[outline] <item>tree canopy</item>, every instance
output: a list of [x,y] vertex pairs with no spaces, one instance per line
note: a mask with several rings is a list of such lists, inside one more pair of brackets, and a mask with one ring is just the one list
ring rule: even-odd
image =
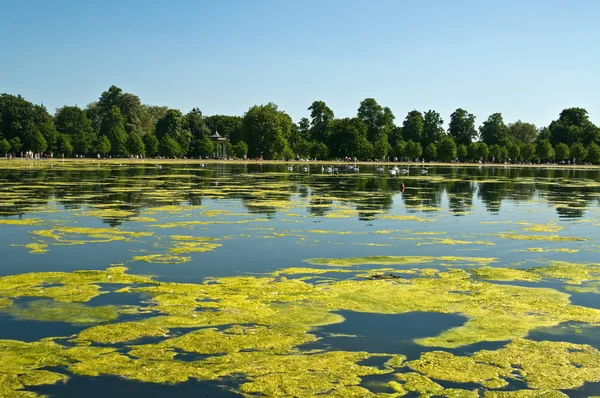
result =
[[350,157],[362,160],[385,160],[392,157],[436,161],[464,161],[529,162],[600,163],[600,128],[593,123],[586,109],[575,107],[565,109],[547,126],[538,127],[520,120],[508,124],[501,113],[492,113],[477,127],[475,115],[460,107],[450,115],[446,131],[442,115],[434,110],[410,110],[398,126],[391,109],[380,104],[373,98],[367,98],[360,102],[355,117],[336,118],[334,111],[322,100],[312,101],[304,116],[295,123],[289,115],[273,103],[251,106],[244,115],[205,115],[198,106],[185,113],[165,106],[144,104],[139,97],[112,85],[84,108],[65,104],[51,115],[43,105],[33,104],[20,95],[0,94],[0,153],[19,154],[23,151],[62,153],[66,155],[105,156],[137,155],[179,157],[209,157],[214,155],[215,145],[210,136],[217,132],[228,139],[228,155],[270,159],[316,158],[320,160]]

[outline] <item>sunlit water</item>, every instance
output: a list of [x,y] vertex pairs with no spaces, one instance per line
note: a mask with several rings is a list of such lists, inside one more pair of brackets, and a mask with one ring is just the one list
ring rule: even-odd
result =
[[[529,268],[547,265],[552,261],[579,263],[598,262],[600,215],[600,171],[522,168],[428,167],[425,175],[420,165],[410,167],[408,175],[393,176],[369,166],[361,166],[360,172],[322,173],[321,165],[312,165],[307,172],[300,166],[247,164],[208,164],[204,167],[180,164],[106,164],[98,163],[46,165],[5,162],[0,165],[0,220],[34,220],[32,225],[0,224],[0,275],[50,271],[103,270],[112,265],[125,265],[131,274],[153,275],[157,281],[200,283],[208,277],[259,275],[290,267],[307,267],[306,259],[381,256],[420,256],[495,257],[493,266]],[[340,313],[347,321],[312,330],[320,339],[299,348],[405,354],[410,361],[433,348],[417,345],[413,339],[434,336],[447,329],[461,325],[467,319],[460,314],[414,313],[392,315],[346,312]],[[111,376],[92,377],[72,375],[69,382],[26,389],[56,396],[147,396],[235,396],[240,380],[190,381],[173,385],[145,383]],[[72,336],[91,326],[55,320],[43,321],[16,316],[9,306],[0,313],[0,338],[31,342],[47,337]],[[57,239],[34,232],[68,227],[117,229],[134,232],[151,232],[146,236],[123,240],[106,241],[100,237],[64,235]],[[533,340],[567,341],[600,347],[600,335],[589,329],[575,333],[563,326],[533,331],[528,337]],[[116,293],[117,286],[101,286],[108,293],[90,299],[87,306],[135,306],[148,298],[137,293]],[[211,237],[218,246],[210,250],[172,255],[173,235]],[[456,355],[468,355],[482,349],[498,349],[507,342],[486,342],[445,350]],[[600,309],[597,294],[569,292],[573,304]],[[566,283],[550,279],[538,282],[497,281],[521,286],[550,287],[566,293]],[[576,239],[568,241],[507,239],[505,235],[554,235]],[[582,389],[567,392],[571,397],[600,393],[600,389],[593,382]],[[135,260],[134,256],[146,256],[171,254],[173,259],[162,262]],[[22,297],[15,299],[11,307],[23,308],[40,298]],[[556,226],[556,232],[527,232],[525,228],[538,225]],[[354,272],[386,267],[366,265],[353,265]],[[479,386],[442,382],[443,387],[475,388]],[[356,274],[330,273],[318,277],[347,278]],[[120,315],[119,322],[138,318],[142,315]],[[39,254],[25,244],[44,244]],[[514,382],[508,389],[523,389],[523,383]],[[438,264],[427,264],[422,267],[446,269]],[[392,268],[409,269],[416,267],[409,264]]]

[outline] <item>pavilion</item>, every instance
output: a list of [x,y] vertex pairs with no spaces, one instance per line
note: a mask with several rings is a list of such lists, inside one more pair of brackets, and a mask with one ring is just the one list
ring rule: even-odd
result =
[[225,137],[220,135],[216,129],[215,133],[209,136],[214,145],[213,158],[227,158],[227,145],[228,139]]

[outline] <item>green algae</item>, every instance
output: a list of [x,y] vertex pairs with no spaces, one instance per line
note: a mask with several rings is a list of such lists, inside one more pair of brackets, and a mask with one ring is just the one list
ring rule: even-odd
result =
[[514,240],[535,241],[541,241],[564,242],[583,241],[587,241],[589,238],[579,237],[573,237],[554,235],[525,235],[514,233],[502,233],[494,235],[501,238]]
[[434,219],[424,218],[416,216],[408,215],[384,215],[379,217],[379,218],[384,219],[389,219],[401,221],[407,221],[426,222],[432,222],[436,221]]
[[368,264],[377,265],[404,265],[430,263],[436,261],[459,262],[469,265],[485,265],[493,262],[497,260],[496,258],[474,257],[467,257],[445,256],[436,257],[432,256],[369,256],[367,257],[345,258],[316,258],[304,260],[309,263],[317,265],[338,266],[343,266],[347,267],[357,265],[364,265]]
[[510,370],[485,363],[476,362],[472,357],[466,357],[456,356],[450,353],[439,351],[424,352],[418,360],[408,362],[407,366],[411,369],[433,379],[449,381],[459,383],[476,383],[489,388],[500,388],[506,386],[508,383],[504,378],[510,375]]
[[[136,238],[153,236],[153,232],[140,232],[126,231],[116,228],[96,228],[74,227],[55,227],[51,229],[31,231],[37,238],[46,238],[53,241],[49,243],[64,245],[71,245],[91,243],[104,243],[116,241],[121,241],[132,242]],[[81,239],[82,236],[88,239]]]
[[483,396],[486,398],[568,398],[568,395],[556,390],[520,390],[518,391],[485,391]]
[[115,321],[119,315],[116,306],[109,306],[91,307],[78,303],[55,302],[43,300],[37,300],[21,305],[14,305],[8,309],[7,313],[21,320],[32,320],[48,322],[65,322],[77,325],[84,325]]
[[553,233],[561,231],[564,227],[554,224],[535,224],[537,225],[533,225],[523,228],[523,230],[531,232],[544,232]]
[[134,256],[131,261],[140,261],[149,263],[168,264],[180,264],[185,263],[191,261],[191,257],[187,256],[180,256],[172,254],[152,254],[148,255],[144,255]]
[[123,322],[96,326],[86,329],[79,333],[75,340],[77,342],[114,343],[133,341],[144,337],[167,336],[167,330],[147,323],[135,322]]
[[42,254],[47,252],[48,250],[47,249],[48,245],[43,243],[28,243],[30,244],[25,244],[24,247],[28,249],[31,254]]
[[25,226],[29,226],[42,224],[43,220],[38,218],[26,218],[24,219],[6,219],[0,220],[0,225]]

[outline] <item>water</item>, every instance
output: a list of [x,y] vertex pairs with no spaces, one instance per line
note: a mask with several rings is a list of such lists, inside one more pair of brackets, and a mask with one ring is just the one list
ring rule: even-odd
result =
[[[492,266],[526,269],[548,265],[555,261],[586,263],[597,261],[600,239],[600,170],[568,169],[461,167],[427,167],[428,174],[421,174],[421,166],[411,166],[407,176],[390,177],[387,173],[378,173],[375,166],[361,166],[360,173],[321,174],[321,165],[312,165],[307,173],[299,166],[288,172],[287,165],[235,164],[209,164],[205,167],[182,164],[106,164],[101,162],[36,164],[5,162],[0,164],[0,220],[14,220],[18,223],[0,225],[0,276],[54,271],[103,270],[112,265],[125,265],[133,275],[152,275],[155,281],[198,284],[209,278],[240,276],[263,276],[284,268],[313,266],[304,261],[311,258],[339,258],[377,256],[443,256],[497,258]],[[468,320],[464,313],[408,312],[400,314],[336,311],[347,320],[310,329],[320,340],[299,346],[303,350],[315,350],[402,354],[412,359],[436,347],[422,347],[414,339],[433,337]],[[144,383],[108,375],[95,377],[75,375],[63,366],[58,373],[72,375],[67,383],[28,388],[32,391],[59,396],[75,396],[83,391],[94,396],[144,396],[164,393],[174,397],[202,393],[218,396],[237,394],[246,377],[234,374],[213,382],[193,380],[183,383]],[[75,324],[54,313],[52,319],[35,314],[26,319],[11,310],[35,299],[22,292],[11,305],[0,312],[0,338],[31,342],[47,337],[72,336],[97,323]],[[124,286],[98,285],[102,294],[83,301],[83,306],[109,309],[144,308],[151,295],[117,290]],[[364,264],[351,266],[351,272],[310,275],[309,284],[327,278],[360,280],[368,270],[388,267]],[[173,236],[214,238],[217,246],[202,251],[172,252],[183,240],[174,240]],[[555,334],[546,329],[530,333],[533,340],[570,341],[596,345],[595,340],[572,333]],[[547,278],[538,282],[500,281],[493,283],[552,288],[565,293],[571,285],[562,280]],[[506,340],[445,349],[458,355],[470,355],[474,349],[500,349]],[[416,267],[439,269],[473,269],[473,265],[436,260]],[[574,304],[597,309],[597,293],[573,293]],[[555,235],[574,239],[568,241],[507,239],[505,235]],[[118,321],[145,320],[157,314],[118,314]],[[121,232],[115,234],[76,232],[67,228],[98,228]],[[556,232],[533,232],[524,230],[535,225],[554,226]],[[415,264],[393,265],[396,271],[415,269]],[[39,254],[33,252],[31,243],[44,245]],[[158,254],[165,262],[142,258]],[[580,286],[593,286],[593,276]],[[32,225],[18,224],[33,218]]]

